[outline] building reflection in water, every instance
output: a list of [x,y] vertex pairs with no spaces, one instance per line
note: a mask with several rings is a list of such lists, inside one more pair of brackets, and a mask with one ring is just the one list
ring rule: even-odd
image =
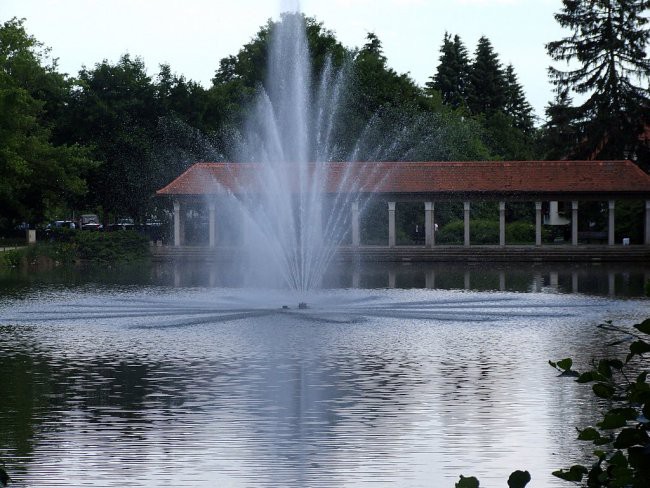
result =
[[[522,263],[508,264],[497,263],[472,265],[457,263],[366,263],[349,266],[339,266],[332,268],[326,276],[323,284],[323,288],[395,289],[425,289],[484,291],[505,291],[531,293],[568,293],[617,297],[645,297],[644,285],[650,280],[650,264],[629,263],[591,264],[569,264],[565,263],[531,264]],[[228,265],[218,263],[208,266],[196,263],[156,264],[152,277],[154,284],[178,287],[192,286],[213,287],[246,287],[247,283],[242,275]]]

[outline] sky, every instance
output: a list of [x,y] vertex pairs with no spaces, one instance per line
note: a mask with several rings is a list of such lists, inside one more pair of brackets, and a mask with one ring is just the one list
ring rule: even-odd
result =
[[422,87],[435,72],[445,31],[459,35],[472,55],[482,34],[489,38],[504,65],[512,63],[537,116],[544,118],[544,108],[554,97],[546,70],[552,63],[545,50],[545,44],[570,34],[558,25],[552,15],[561,9],[562,0],[90,0],[0,0],[0,23],[15,17],[25,18],[27,31],[52,50],[52,56],[58,58],[59,70],[75,76],[83,65],[90,68],[105,59],[114,63],[125,53],[142,57],[151,75],[155,74],[160,63],[169,63],[173,71],[208,87],[221,58],[237,53],[270,18],[277,19],[281,11],[294,9],[298,4],[304,13],[322,22],[347,47],[362,47],[368,32],[374,32],[382,42],[389,65],[399,73],[408,73]]

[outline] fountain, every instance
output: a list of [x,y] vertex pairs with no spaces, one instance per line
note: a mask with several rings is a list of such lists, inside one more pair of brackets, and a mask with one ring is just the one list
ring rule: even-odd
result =
[[272,32],[268,63],[268,78],[265,88],[260,88],[255,105],[244,129],[236,156],[237,160],[258,163],[253,181],[238,183],[246,189],[255,188],[232,196],[244,220],[248,269],[253,272],[257,284],[261,272],[268,277],[278,277],[289,288],[303,293],[318,287],[339,245],[346,239],[350,225],[350,207],[355,194],[360,191],[351,175],[344,175],[339,182],[348,191],[327,193],[327,163],[331,160],[335,146],[332,137],[345,81],[343,70],[336,70],[330,61],[326,62],[319,80],[313,80],[303,15],[297,11],[284,13]]

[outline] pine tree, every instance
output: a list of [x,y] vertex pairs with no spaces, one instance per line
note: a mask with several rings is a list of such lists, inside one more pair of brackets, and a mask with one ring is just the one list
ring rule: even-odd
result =
[[468,107],[473,114],[484,114],[488,115],[505,109],[506,101],[506,84],[504,71],[490,41],[483,35],[478,42],[474,60],[470,68],[468,95]]
[[506,89],[505,113],[513,119],[513,126],[526,133],[530,133],[534,129],[533,116],[533,109],[526,99],[523,88],[519,82],[516,74],[513,65],[509,64],[506,69],[505,75]]
[[542,135],[541,139],[542,149],[545,158],[553,160],[565,158],[569,156],[582,138],[575,122],[577,109],[572,106],[572,100],[569,96],[566,89],[557,94],[555,100],[546,107],[546,113],[547,121],[542,128]]
[[437,91],[440,93],[443,103],[458,108],[467,104],[467,88],[469,80],[469,61],[467,51],[462,41],[458,35],[454,36],[453,41],[450,34],[445,33],[443,44],[441,48],[440,64],[438,65],[436,74],[430,78],[426,85],[428,92]]
[[650,107],[647,84],[650,66],[646,51],[650,33],[647,27],[650,0],[563,0],[562,10],[554,16],[561,26],[572,30],[571,35],[547,45],[547,51],[553,60],[572,63],[566,71],[550,67],[549,73],[559,92],[568,90],[586,96],[586,100],[576,109],[574,121],[585,135],[571,156],[578,157],[621,158],[639,150],[639,136],[650,121]]

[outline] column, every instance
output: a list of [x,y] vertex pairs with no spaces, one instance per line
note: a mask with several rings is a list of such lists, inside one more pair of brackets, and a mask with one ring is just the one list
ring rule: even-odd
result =
[[395,216],[396,202],[388,202],[389,220],[389,244],[388,242],[389,247],[395,247],[396,243],[396,225]]
[[434,247],[435,243],[435,219],[434,214],[435,206],[433,202],[425,202],[425,248]]
[[359,201],[353,201],[351,205],[351,209],[352,243],[352,247],[360,247],[360,231],[359,208]]
[[506,242],[505,233],[505,202],[501,201],[503,202],[499,202],[499,242],[501,247],[504,247]]
[[464,289],[466,290],[470,290],[471,288],[471,277],[469,269],[464,272]]
[[470,247],[470,202],[466,201],[464,204],[464,247]]
[[499,271],[499,290],[501,291],[505,291],[506,287],[506,282],[505,271]]
[[535,246],[541,246],[542,242],[542,202],[538,200],[535,204],[536,219],[535,230]]
[[572,237],[572,245],[577,247],[578,243],[578,201],[572,201],[572,217],[571,221],[572,231],[571,233]]
[[609,214],[608,215],[608,245],[612,247],[615,243],[615,201],[611,199],[608,203]]
[[209,247],[213,249],[216,245],[216,204],[213,200],[208,203],[209,215],[208,214],[209,233]]
[[650,245],[650,200],[645,201],[645,231],[644,242],[646,245]]
[[180,220],[180,208],[181,206],[179,200],[174,200],[173,205],[173,216],[174,238],[174,246],[177,247],[181,245],[181,234],[180,229],[181,225]]

